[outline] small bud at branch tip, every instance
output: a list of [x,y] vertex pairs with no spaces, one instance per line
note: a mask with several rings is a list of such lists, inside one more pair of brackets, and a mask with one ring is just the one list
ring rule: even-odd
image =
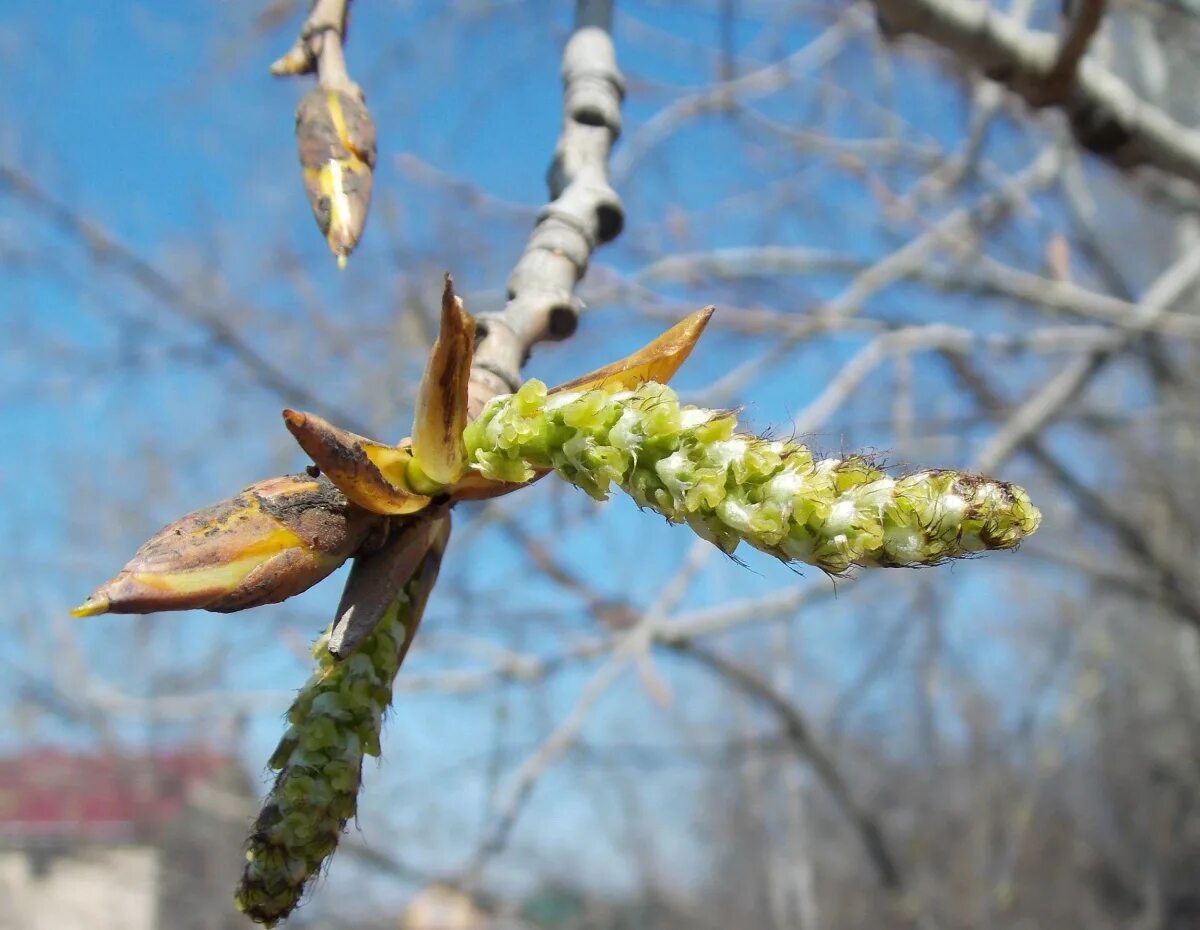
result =
[[344,90],[317,88],[303,97],[296,112],[296,136],[306,193],[318,225],[340,268],[344,268],[346,256],[357,246],[365,225],[370,200],[376,152],[376,132],[369,113],[359,96]]

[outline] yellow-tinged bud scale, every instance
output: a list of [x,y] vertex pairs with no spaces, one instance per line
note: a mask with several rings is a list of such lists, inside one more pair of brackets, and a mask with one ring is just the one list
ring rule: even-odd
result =
[[430,355],[419,389],[411,438],[413,459],[409,483],[431,482],[431,490],[452,484],[460,478],[465,469],[465,451],[462,436],[467,420],[467,396],[475,334],[475,323],[463,308],[462,301],[454,295],[451,278],[447,274],[443,292],[440,330]]
[[375,513],[386,515],[402,515],[418,512],[429,504],[430,498],[414,490],[409,481],[412,452],[408,445],[392,446],[377,442],[342,429],[313,414],[284,410],[283,416],[288,429],[325,476],[353,502]]
[[296,111],[296,137],[306,192],[317,223],[340,267],[344,267],[346,258],[361,238],[369,206],[376,153],[376,131],[360,93],[352,89],[317,88],[303,97]]
[[379,522],[379,517],[356,506],[326,479],[294,474],[266,480],[250,486],[235,497],[192,513],[164,528],[143,545],[125,567],[72,612],[78,617],[107,613],[137,613],[198,608],[226,612],[283,600],[322,580],[350,557]]

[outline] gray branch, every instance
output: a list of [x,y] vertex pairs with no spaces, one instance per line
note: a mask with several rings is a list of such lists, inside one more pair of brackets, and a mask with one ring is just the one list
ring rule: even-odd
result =
[[980,0],[874,0],[882,30],[889,35],[915,34],[932,41],[953,54],[959,62],[1000,83],[1035,107],[1058,106],[1067,117],[1076,140],[1083,146],[1122,168],[1146,165],[1200,184],[1200,133],[1176,121],[1172,116],[1145,100],[1092,57],[1079,57],[1089,32],[1073,22],[1064,41],[1049,33],[1030,30]]
[[813,728],[799,708],[755,673],[709,649],[687,640],[670,644],[674,651],[708,668],[738,690],[757,701],[772,712],[782,724],[789,743],[802,762],[810,765],[858,836],[880,883],[892,894],[901,895],[908,891],[907,883],[878,818],[858,802],[841,770],[814,735]]
[[348,75],[343,48],[347,25],[349,0],[314,0],[293,46],[270,67],[271,73],[280,76],[316,73],[320,87],[352,93],[361,100],[362,92]]
[[575,331],[581,306],[574,289],[584,274],[594,248],[618,236],[624,221],[622,204],[608,180],[608,157],[620,130],[620,104],[624,89],[611,38],[612,0],[577,0],[574,30],[563,53],[564,122],[547,177],[551,200],[540,212],[536,225],[508,282],[508,301],[502,312],[478,316],[480,338],[471,375],[469,410],[474,417],[491,397],[517,389],[520,369],[534,345],[542,341],[565,339]]

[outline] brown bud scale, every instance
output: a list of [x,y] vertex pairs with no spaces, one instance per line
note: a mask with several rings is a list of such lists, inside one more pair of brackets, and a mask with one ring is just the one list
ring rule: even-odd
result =
[[223,613],[280,601],[307,589],[337,568],[356,551],[379,522],[378,517],[354,505],[327,479],[298,474],[262,480],[229,499],[197,511],[167,526],[145,543],[115,578],[98,588],[75,613],[86,616],[105,612],[134,613],[201,608]]

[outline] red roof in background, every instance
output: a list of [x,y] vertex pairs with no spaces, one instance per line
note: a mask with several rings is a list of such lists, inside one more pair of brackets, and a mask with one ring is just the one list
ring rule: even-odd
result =
[[192,788],[234,762],[231,756],[204,750],[178,750],[136,755],[80,755],[53,749],[42,749],[0,759],[0,834],[29,837],[63,835],[128,833],[143,827],[160,825],[174,818],[182,809]]

